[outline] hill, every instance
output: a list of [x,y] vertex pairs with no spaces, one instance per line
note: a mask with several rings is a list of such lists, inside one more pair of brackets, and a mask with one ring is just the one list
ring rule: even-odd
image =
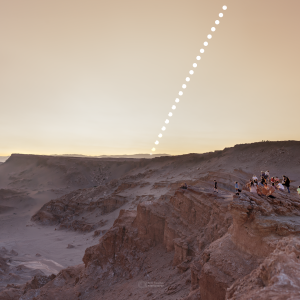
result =
[[[274,276],[267,260],[283,265],[277,251],[287,255],[281,243],[291,246],[298,242],[290,237],[298,237],[298,223],[299,209],[296,188],[300,183],[300,142],[288,141],[284,142],[265,142],[240,145],[209,153],[159,157],[150,159],[65,157],[25,155],[12,155],[0,168],[0,182],[3,192],[0,196],[0,201],[3,209],[0,215],[1,246],[7,249],[4,253],[14,265],[25,265],[24,271],[11,269],[3,263],[3,282],[10,281],[18,286],[2,287],[3,293],[11,293],[13,299],[19,299],[21,293],[39,295],[36,299],[102,299],[172,299],[176,298],[201,299],[250,299],[245,296],[251,288],[254,299],[261,292],[260,279],[269,287],[267,297],[275,291],[273,279],[261,279],[260,266],[265,268],[268,276]],[[259,175],[261,170],[269,170],[272,176],[288,175],[292,181],[292,194],[277,192],[274,199],[250,194],[245,188],[245,183],[254,174]],[[35,281],[24,284],[28,279],[28,266],[37,271]],[[234,194],[234,181],[240,182],[243,193],[237,198]],[[213,179],[218,180],[219,194],[213,193]],[[296,278],[291,269],[281,269],[284,275]],[[184,181],[190,186],[185,192],[177,187]],[[154,290],[147,282],[164,282]],[[17,275],[14,280],[9,274]],[[250,285],[247,275],[252,280]],[[250,245],[258,245],[256,249]]]

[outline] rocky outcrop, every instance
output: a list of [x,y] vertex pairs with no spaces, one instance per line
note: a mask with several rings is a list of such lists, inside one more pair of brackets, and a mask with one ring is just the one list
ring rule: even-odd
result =
[[13,249],[9,251],[6,248],[2,247],[0,249],[0,300],[15,300],[20,299],[21,295],[25,294],[31,290],[35,290],[40,288],[48,282],[55,278],[55,275],[45,276],[43,272],[39,270],[35,270],[27,267],[18,261],[18,253]]
[[[76,231],[89,232],[94,230],[104,225],[106,223],[98,217],[110,213],[124,205],[128,200],[124,197],[111,193],[106,196],[105,193],[106,189],[98,188],[89,190],[81,189],[68,194],[55,200],[52,200],[44,205],[32,218],[32,221],[34,221],[44,225],[58,225],[60,229],[68,229]],[[85,218],[87,214],[89,214],[89,219]],[[90,216],[93,214],[94,218]]]
[[120,214],[114,225],[100,240],[99,244],[95,246],[86,249],[83,259],[84,265],[80,265],[65,269],[58,273],[54,280],[45,285],[36,295],[36,299],[91,299],[99,299],[99,287],[104,287],[108,280],[119,278],[125,278],[129,279],[137,275],[144,260],[143,253],[149,249],[137,235],[137,228],[130,227],[136,216],[136,211],[127,211],[121,210]]
[[170,197],[162,197],[160,202],[146,202],[138,206],[137,210],[138,214],[135,223],[138,229],[139,237],[151,240],[151,245],[155,245],[159,243],[163,243],[168,251],[175,250],[174,265],[182,261],[188,256],[194,256],[202,251],[204,247],[208,244],[224,235],[231,224],[231,217],[228,211],[228,198],[229,194],[222,195],[213,194],[204,192],[199,189],[180,190],[176,191],[174,195]]
[[271,253],[275,248],[278,240],[282,237],[292,235],[298,235],[300,232],[300,223],[299,219],[300,211],[300,198],[279,192],[273,194],[277,198],[261,197],[251,193],[245,192],[239,197],[234,197],[230,207],[234,222],[231,232],[233,241],[239,249],[257,256],[261,256],[263,257]]
[[198,290],[200,296],[199,299],[225,299],[226,289],[236,280],[250,273],[254,267],[258,266],[258,262],[259,258],[246,253],[237,249],[236,245],[232,242],[230,234],[226,234],[225,236],[215,241],[205,249],[201,256],[195,259],[191,268],[191,285],[192,290]]
[[[104,226],[106,221],[102,217],[111,213],[119,209],[128,202],[133,202],[135,206],[140,202],[144,201],[145,198],[153,198],[153,195],[143,195],[135,197],[131,192],[133,188],[141,189],[151,184],[150,183],[142,179],[152,174],[152,169],[145,172],[130,176],[124,176],[119,180],[113,180],[105,185],[86,189],[79,189],[69,193],[57,199],[49,201],[39,211],[33,215],[31,220],[43,225],[56,225],[60,229],[68,229],[76,231],[88,232],[93,231],[98,228]],[[142,180],[142,181],[138,181],[134,182],[134,180]]]
[[112,271],[115,276],[119,276],[129,278],[135,276],[140,269],[138,268],[143,260],[138,261],[142,254],[148,250],[149,250],[149,244],[143,240],[138,238],[138,233],[137,229],[131,226],[131,225],[136,217],[136,211],[127,211],[121,210],[119,217],[115,222],[113,228],[108,231],[100,240],[100,244],[86,249],[83,261],[87,270],[93,270],[95,267],[100,266],[102,271],[97,275],[101,278],[107,278]]
[[246,276],[237,280],[228,290],[226,295],[226,299],[231,300],[248,300],[253,299],[262,300],[269,299],[280,300],[291,299],[295,300],[300,298],[300,237],[287,237],[280,240],[277,244],[276,248],[259,266]]
[[230,212],[233,218],[233,223],[225,236],[209,245],[205,250],[199,260],[195,262],[192,268],[192,284],[194,288],[198,287],[202,298],[207,300],[214,299],[225,299],[226,291],[235,281],[248,275],[251,271],[259,266],[265,258],[272,254],[276,248],[278,243],[283,237],[299,235],[300,223],[298,217],[300,212],[299,207],[300,202],[297,197],[287,196],[281,193],[275,193],[276,198],[262,197],[247,192],[243,192],[240,197],[234,195],[232,201],[229,206]]
[[23,289],[23,292],[24,294],[30,290],[35,290],[40,288],[49,282],[56,278],[57,277],[53,274],[49,276],[44,276],[38,275],[40,276],[34,276],[32,280],[30,282],[26,283]]
[[0,300],[33,300],[36,296],[40,295],[40,290],[38,290],[44,286],[44,285],[53,280],[56,276],[53,274],[49,276],[39,275],[34,276],[32,279],[25,284],[20,285],[12,284],[7,284],[7,285],[0,293]]
[[[61,260],[70,263],[74,254],[82,250],[84,242],[98,244],[87,249],[84,258],[84,264],[66,268],[58,276],[41,287],[29,289],[21,296],[25,299],[148,299],[224,299],[228,297],[246,297],[250,290],[263,293],[259,282],[265,273],[260,273],[261,268],[268,270],[268,278],[274,278],[273,263],[278,271],[282,264],[289,263],[275,254],[282,240],[298,238],[298,198],[294,197],[295,188],[299,185],[299,152],[300,142],[275,142],[244,145],[208,153],[135,160],[85,158],[65,158],[45,156],[14,156],[0,167],[0,181],[3,187],[21,190],[35,198],[37,204],[72,190],[77,191],[47,203],[32,219],[42,224],[55,224],[55,228],[95,233],[79,234],[65,232],[66,236],[78,236],[82,241],[61,241],[71,259]],[[234,181],[238,181],[242,188],[252,175],[270,168],[271,176],[287,174],[292,182],[292,194],[274,193],[274,198],[266,197],[267,193],[257,196],[243,191],[238,198],[234,196]],[[11,291],[21,290],[20,279],[24,274],[30,278],[41,274],[34,274],[23,266],[13,269],[5,257],[0,262],[5,274],[12,273],[1,283]],[[23,196],[19,199],[15,196],[3,198],[0,191],[1,218],[10,220],[16,211],[10,212],[7,207],[15,208],[24,202]],[[264,280],[264,285],[271,291],[278,288],[271,279]],[[29,199],[21,215],[17,213],[16,219],[28,214],[27,207],[33,199]],[[50,230],[54,236],[63,233],[37,226],[39,232]],[[191,187],[187,190],[176,190],[183,181]],[[214,179],[218,181],[219,193],[212,193]],[[295,273],[287,269],[282,273],[291,278]],[[161,287],[154,289],[147,286],[159,282]],[[45,259],[47,254],[40,249],[32,253],[42,253]],[[249,285],[243,278],[248,278],[254,285]],[[35,227],[36,223],[25,225]],[[94,242],[99,235],[99,243]],[[283,254],[288,251],[280,249]],[[264,263],[272,260],[270,265]]]
[[[228,212],[228,206],[230,194],[219,195],[208,193],[196,188],[187,190],[177,190],[175,194],[162,196],[157,202],[147,201],[138,205],[137,211],[127,211],[121,210],[118,218],[111,229],[102,236],[98,245],[88,248],[83,258],[84,268],[76,274],[78,281],[75,289],[73,281],[66,281],[63,286],[64,293],[80,294],[82,299],[93,299],[101,289],[106,294],[104,299],[108,299],[110,292],[104,288],[105,282],[119,282],[123,280],[134,280],[147,270],[147,258],[161,247],[166,249],[166,254],[171,258],[168,270],[173,270],[172,278],[179,281],[165,290],[166,298],[183,291],[186,296],[191,282],[187,271],[195,258],[200,255],[207,244],[224,236],[232,222],[231,216]],[[49,293],[49,297],[44,296],[36,299],[50,299],[57,291],[55,280],[42,287]],[[158,267],[150,273],[159,272],[161,276],[167,271]],[[184,287],[179,284],[181,276],[186,277]],[[95,287],[87,294],[83,292],[89,287]],[[65,294],[58,299],[62,299],[68,294]]]
[[[194,187],[185,190],[179,190],[165,195],[154,201],[146,201],[139,204],[136,211],[121,210],[112,228],[102,235],[98,245],[87,248],[83,260],[84,264],[61,271],[56,278],[41,288],[37,299],[73,299],[72,297],[83,299],[123,299],[142,299],[148,295],[168,299],[179,297],[189,300],[260,299],[285,299],[286,295],[291,295],[295,300],[299,292],[298,286],[298,263],[300,239],[299,230],[300,199],[293,195],[288,195],[281,192],[274,192],[274,198],[253,194],[246,191],[237,196],[225,191],[219,194],[208,192],[206,188]],[[169,285],[159,291],[143,290],[147,285],[144,278],[153,278]],[[121,296],[123,288],[131,295]],[[128,287],[128,282],[137,284]],[[289,292],[283,291],[286,284]],[[165,255],[168,259],[158,260]],[[137,290],[138,283],[142,287]]]

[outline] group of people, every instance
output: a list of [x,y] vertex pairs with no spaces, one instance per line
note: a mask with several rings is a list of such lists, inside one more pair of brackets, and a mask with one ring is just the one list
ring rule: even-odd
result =
[[[291,182],[288,176],[283,175],[282,180],[280,180],[278,176],[270,177],[270,173],[269,170],[267,171],[261,171],[261,175],[259,180],[256,175],[253,175],[253,176],[246,185],[250,190],[250,192],[259,194],[260,195],[266,195],[272,197],[271,195],[277,190],[279,190],[284,191],[286,187],[287,192],[290,193],[290,184]],[[239,187],[239,184],[236,180],[235,185],[235,192],[237,196],[241,191]],[[217,182],[218,181],[214,180],[214,192],[218,193],[218,189]],[[300,185],[297,189],[298,194],[300,197]]]
[[[246,185],[250,190],[250,192],[259,194],[260,195],[264,195],[271,196],[276,190],[280,190],[284,192],[285,186],[289,194],[290,192],[290,184],[291,182],[288,176],[283,175],[281,182],[278,176],[270,177],[270,172],[268,171],[261,171],[261,175],[259,180],[256,175],[253,175],[253,176]],[[239,184],[236,180],[235,185],[235,192],[238,196],[241,191],[239,187]],[[216,180],[214,180],[214,192],[218,193],[218,184]],[[181,189],[187,189],[188,187],[186,183],[185,183],[180,186]],[[298,194],[300,197],[300,185],[297,189]]]
[[250,192],[255,193],[259,193],[259,189],[257,189],[261,187],[264,188],[273,192],[277,189],[278,190],[284,191],[285,186],[289,194],[290,192],[290,178],[284,175],[282,180],[280,183],[280,180],[278,176],[270,177],[270,172],[268,171],[265,172],[261,171],[261,175],[260,179],[255,175],[253,175],[252,179],[250,179],[246,186],[250,189]]

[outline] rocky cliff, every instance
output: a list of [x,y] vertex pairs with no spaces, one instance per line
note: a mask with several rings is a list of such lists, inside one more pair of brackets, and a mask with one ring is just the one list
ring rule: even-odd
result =
[[[186,190],[176,190],[160,197],[157,201],[147,201],[139,204],[136,211],[121,210],[112,228],[100,238],[99,244],[87,249],[83,258],[83,264],[63,270],[53,279],[40,288],[35,289],[35,299],[185,299],[203,299],[207,300],[230,299],[286,299],[287,295],[293,295],[294,299],[300,295],[300,288],[298,280],[299,249],[300,241],[300,199],[293,195],[288,195],[282,192],[275,193],[273,198],[255,195],[245,191],[238,197],[229,192],[215,193],[208,192],[200,186],[194,186]],[[33,299],[28,291],[19,299]],[[154,288],[148,283],[159,282],[161,286]]]
[[[38,274],[25,284],[21,280],[12,282],[4,281],[0,299],[30,300],[53,299],[181,299],[189,300],[198,299],[206,300],[214,299],[299,299],[298,269],[299,245],[299,198],[294,191],[299,184],[299,141],[242,145],[206,154],[192,154],[175,157],[161,157],[150,160],[127,161],[92,159],[85,163],[82,158],[69,158],[43,157],[37,165],[36,158],[30,156],[29,163],[25,164],[24,157],[18,156],[3,164],[0,169],[3,177],[10,166],[13,171],[7,172],[9,187],[22,187],[33,176],[38,179],[47,168],[48,175],[57,182],[79,188],[39,206],[32,218],[31,226],[38,226],[39,231],[48,228],[56,234],[64,232],[66,237],[72,234],[82,237],[85,251],[82,264],[66,267],[51,277]],[[234,194],[234,182],[238,181],[243,189],[249,177],[269,168],[272,175],[288,175],[292,182],[291,194],[277,191],[271,198],[250,193],[244,188],[239,197]],[[16,209],[17,203],[5,201],[7,190],[3,190],[2,209],[7,218],[11,209]],[[3,272],[0,277],[6,279],[11,267],[8,258],[3,256],[0,261]],[[218,181],[219,193],[213,193],[213,179]],[[190,186],[187,190],[177,188],[184,181]],[[102,171],[104,177],[99,181],[94,180]],[[79,184],[76,174],[85,178]],[[17,193],[22,193],[28,197],[27,192],[21,188]],[[13,269],[14,276],[22,271]],[[100,238],[98,244],[95,240],[98,234]],[[49,237],[53,234],[48,231]]]

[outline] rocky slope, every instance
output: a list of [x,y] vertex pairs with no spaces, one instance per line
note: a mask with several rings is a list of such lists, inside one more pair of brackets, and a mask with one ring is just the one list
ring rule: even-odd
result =
[[[284,142],[262,142],[258,143],[237,145],[231,148],[225,148],[224,150],[201,154],[190,154],[178,156],[172,156],[158,157],[151,159],[100,158],[68,157],[13,154],[0,168],[0,187],[4,188],[37,190],[50,189],[52,188],[57,189],[69,187],[70,190],[81,188],[88,188],[96,186],[103,186],[115,179],[119,180],[123,176],[136,174],[145,172],[145,168],[151,169],[156,172],[161,169],[174,172],[173,176],[181,174],[180,180],[191,176],[195,178],[202,173],[210,171],[224,171],[228,173],[234,170],[241,170],[248,173],[256,172],[258,176],[260,171],[269,169],[272,175],[288,175],[295,182],[300,182],[300,177],[299,173],[300,163],[299,153],[300,149],[300,142],[296,141],[286,141]],[[156,177],[161,181],[161,178]]]
[[[245,191],[238,197],[227,191],[217,194],[210,192],[199,182],[187,190],[177,190],[161,197],[155,201],[148,201],[139,204],[137,210],[121,211],[112,228],[100,238],[99,244],[87,249],[83,258],[84,265],[75,266],[61,271],[56,277],[41,288],[35,289],[34,294],[36,299],[185,299],[270,299],[285,299],[286,295],[299,296],[300,288],[297,278],[300,236],[300,199],[296,196],[276,192],[274,198],[255,195]],[[19,299],[32,299],[33,292],[28,291]],[[159,282],[160,286],[152,287]],[[260,294],[263,289],[264,298]],[[276,298],[270,297],[276,294]]]
[[32,191],[37,191],[51,189],[67,189],[71,190],[102,185],[111,180],[123,175],[136,166],[136,162],[131,159],[124,159],[119,161],[112,159],[84,158],[80,157],[63,157],[53,156],[31,155],[13,154],[6,162],[1,165],[0,174],[1,186],[13,189],[28,189]]
[[13,286],[21,284],[25,281],[30,281],[33,276],[38,276],[45,275],[40,270],[36,269],[29,268],[24,265],[14,265],[14,261],[18,259],[18,253],[13,250],[9,251],[5,248],[3,246],[0,250],[0,266],[1,278],[0,285],[1,289],[8,286],[8,287]]
[[[89,232],[104,225],[106,221],[102,219],[99,220],[99,216],[111,213],[128,202],[127,198],[121,196],[116,193],[111,193],[110,189],[99,187],[101,188],[93,188],[89,190],[81,189],[70,193],[55,200],[52,200],[44,205],[32,218],[32,221],[34,221],[44,225],[57,225],[59,229],[67,229],[78,230],[84,232]],[[114,183],[107,185],[113,189]]]
[[[53,226],[61,232],[84,232],[86,239],[99,235],[99,243],[87,248],[83,257],[83,264],[69,266],[51,277],[35,277],[35,283],[28,282],[27,287],[21,282],[6,287],[0,294],[0,299],[187,299],[284,299],[288,294],[296,300],[299,292],[297,277],[299,226],[299,199],[294,190],[300,183],[299,142],[277,142],[240,145],[212,153],[134,160],[94,160],[90,167],[86,169],[87,180],[79,189],[46,203],[32,217],[33,222],[44,228]],[[252,175],[267,169],[271,170],[271,175],[288,175],[292,180],[292,193],[276,192],[273,198],[251,194],[245,190],[238,196],[234,195],[233,182],[238,181],[243,186]],[[94,186],[93,167],[98,164],[107,164],[106,179]],[[212,193],[213,179],[218,181],[219,193]],[[190,186],[188,190],[177,189],[181,182],[186,182]],[[68,171],[58,179],[69,185],[65,175],[72,171]],[[55,159],[47,156],[47,161]]]
[[251,273],[235,282],[228,290],[226,296],[228,300],[256,299],[260,300],[267,299],[282,300],[287,299],[291,299],[295,300],[300,298],[300,286],[299,277],[300,267],[299,263],[300,251],[300,241],[299,237],[292,236],[283,238],[277,243],[276,248],[263,262],[258,268],[254,269]]

